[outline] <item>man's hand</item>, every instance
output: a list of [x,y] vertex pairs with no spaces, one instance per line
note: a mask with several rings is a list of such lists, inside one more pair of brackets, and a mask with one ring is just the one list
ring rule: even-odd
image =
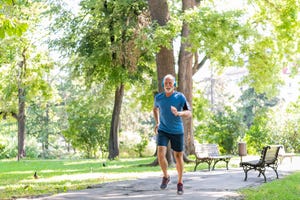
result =
[[177,112],[177,108],[173,106],[171,106],[171,112],[176,116],[180,116],[178,110]]

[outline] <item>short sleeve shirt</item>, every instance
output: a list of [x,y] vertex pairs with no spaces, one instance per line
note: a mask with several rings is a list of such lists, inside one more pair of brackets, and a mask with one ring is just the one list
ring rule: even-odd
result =
[[175,116],[171,111],[171,106],[172,106],[176,107],[178,111],[187,110],[191,110],[186,98],[182,93],[175,91],[171,96],[167,97],[164,92],[160,93],[155,96],[154,105],[157,108],[159,108],[159,112],[160,122],[158,129],[159,130],[163,131],[170,134],[183,134],[184,132],[183,124],[182,119],[180,116]]

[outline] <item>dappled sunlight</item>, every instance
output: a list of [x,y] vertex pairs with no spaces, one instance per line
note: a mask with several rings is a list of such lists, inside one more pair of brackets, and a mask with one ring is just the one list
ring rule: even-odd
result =
[[60,170],[37,170],[33,171],[35,170],[25,171],[18,171],[4,172],[1,174],[22,174],[20,175],[25,174],[32,174],[33,176],[34,172],[38,171],[40,173],[53,173],[64,172],[62,173],[69,172],[78,172],[83,170],[76,170],[66,169],[62,169]]
[[75,165],[84,164],[89,164],[87,163],[96,164],[100,164],[106,161],[96,160],[79,160],[77,161],[72,162],[68,161],[69,162],[62,164],[65,166]]
[[46,178],[42,178],[31,180],[24,180],[20,182],[24,183],[28,183],[47,182],[52,182],[73,181],[77,181],[86,180],[91,179],[89,180],[95,179],[100,181],[98,182],[102,182],[110,180],[129,179],[133,179],[152,176],[160,176],[161,172],[151,172],[153,173],[145,172],[139,173],[93,173],[73,174],[67,174]]
[[1,174],[32,174],[35,172],[33,171],[13,171],[9,172],[4,172]]

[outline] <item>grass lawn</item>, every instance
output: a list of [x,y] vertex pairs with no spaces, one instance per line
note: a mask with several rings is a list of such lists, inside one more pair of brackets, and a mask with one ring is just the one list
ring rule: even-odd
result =
[[[43,195],[58,193],[74,190],[84,189],[91,185],[114,181],[134,179],[138,178],[143,173],[155,172],[159,173],[160,169],[159,166],[152,167],[150,166],[139,166],[142,164],[147,164],[151,163],[156,159],[153,157],[147,157],[149,158],[122,159],[113,161],[93,160],[23,160],[19,161],[13,160],[0,160],[0,199],[12,199],[20,197]],[[185,164],[185,171],[192,171],[195,164]],[[34,179],[34,172],[37,172],[38,178]],[[172,166],[171,170],[176,170]],[[202,168],[206,168],[204,164]]]
[[300,172],[297,172],[290,175],[280,179],[275,180],[271,182],[268,182],[259,186],[259,187],[243,189],[239,192],[245,197],[245,200],[299,200],[300,198]]

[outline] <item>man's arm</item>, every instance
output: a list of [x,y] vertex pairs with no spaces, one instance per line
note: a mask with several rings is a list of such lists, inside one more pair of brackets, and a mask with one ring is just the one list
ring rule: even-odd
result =
[[175,116],[186,117],[187,118],[192,116],[192,114],[191,110],[187,110],[179,111],[176,109],[176,107],[171,106],[171,110],[172,112]]
[[159,124],[160,123],[159,118],[159,108],[158,107],[154,107],[153,109],[153,113],[156,124],[154,130],[155,133],[157,133]]
[[185,110],[177,112],[177,116],[185,117],[188,118],[192,116],[192,112],[189,110]]

